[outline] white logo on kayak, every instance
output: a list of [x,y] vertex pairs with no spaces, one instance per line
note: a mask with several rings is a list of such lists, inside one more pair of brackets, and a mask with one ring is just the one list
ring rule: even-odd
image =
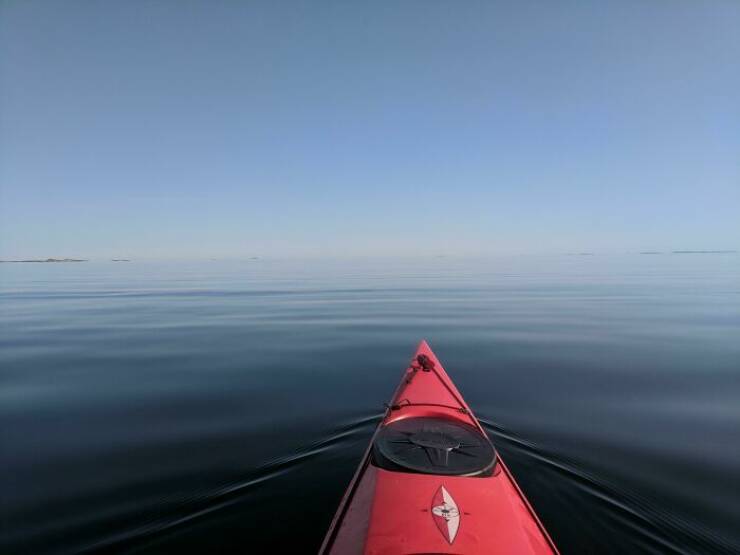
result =
[[459,529],[460,517],[460,512],[455,501],[447,490],[442,485],[432,499],[432,513],[435,523],[440,531],[450,544],[453,543]]

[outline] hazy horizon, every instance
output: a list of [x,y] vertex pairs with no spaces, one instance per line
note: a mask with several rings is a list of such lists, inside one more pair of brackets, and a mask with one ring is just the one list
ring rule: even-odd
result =
[[55,3],[31,0],[0,5],[0,258],[193,258],[383,256],[469,256],[737,249],[740,232],[740,109],[740,3],[604,3],[599,5],[514,3],[433,3],[311,4],[162,2],[149,4],[78,2]]

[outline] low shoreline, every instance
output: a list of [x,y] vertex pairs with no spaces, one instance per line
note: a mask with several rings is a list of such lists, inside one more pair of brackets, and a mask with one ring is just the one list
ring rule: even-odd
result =
[[89,259],[83,259],[65,258],[63,259],[49,258],[47,259],[38,259],[16,260],[4,260],[0,261],[2,263],[55,263],[78,262],[87,262]]

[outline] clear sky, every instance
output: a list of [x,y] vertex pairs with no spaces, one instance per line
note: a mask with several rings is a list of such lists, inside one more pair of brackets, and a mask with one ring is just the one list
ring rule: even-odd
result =
[[143,1],[139,2],[3,0],[0,4],[0,257],[171,257],[548,253],[577,251],[626,252],[639,250],[740,248],[740,1],[616,0],[609,2],[445,1]]

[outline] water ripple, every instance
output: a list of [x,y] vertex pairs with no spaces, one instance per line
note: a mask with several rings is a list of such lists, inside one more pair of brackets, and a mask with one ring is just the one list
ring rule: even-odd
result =
[[518,464],[526,459],[538,467],[540,472],[548,470],[558,475],[558,490],[576,489],[586,498],[585,502],[561,507],[565,514],[583,511],[585,507],[602,506],[610,521],[610,527],[621,525],[625,529],[612,531],[619,537],[640,537],[646,542],[643,547],[652,549],[657,553],[673,553],[681,555],[700,553],[734,553],[739,548],[698,523],[689,521],[662,508],[656,507],[644,498],[586,470],[583,465],[562,455],[546,451],[531,440],[522,437],[498,423],[480,418],[481,423],[490,433],[497,445],[501,445]]

